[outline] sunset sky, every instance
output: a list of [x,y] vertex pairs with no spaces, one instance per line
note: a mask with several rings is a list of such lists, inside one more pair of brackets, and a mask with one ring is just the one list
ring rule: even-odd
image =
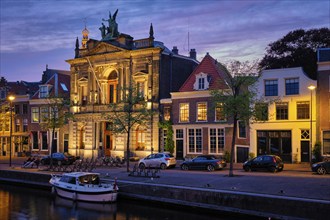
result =
[[[188,48],[196,48],[198,61],[208,53],[220,62],[226,62],[230,60],[248,60],[261,59],[268,44],[279,39],[291,31],[298,29],[308,29],[326,27],[330,28],[330,0],[324,0],[250,0],[141,0],[0,0],[0,7],[0,49],[1,53],[0,76],[5,78],[9,81],[40,81],[47,64],[49,68],[56,69],[69,70],[69,65],[64,61],[74,57],[75,40],[77,36],[81,42],[81,32],[85,25],[90,32],[90,38],[101,40],[100,28],[103,18],[107,20],[109,11],[113,14],[118,9],[117,20],[119,32],[131,35],[135,40],[148,37],[150,23],[153,23],[155,40],[163,42],[170,50],[174,46],[178,47],[180,55],[188,55]],[[189,46],[188,43],[188,31],[189,33]]]

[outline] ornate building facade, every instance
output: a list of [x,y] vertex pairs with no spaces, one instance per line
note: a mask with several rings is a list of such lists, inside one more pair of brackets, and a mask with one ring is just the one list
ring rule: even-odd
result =
[[[112,114],[108,105],[121,101],[125,95],[124,88],[133,85],[143,97],[151,111],[156,112],[150,119],[147,126],[136,125],[131,133],[130,142],[130,151],[140,157],[160,150],[161,139],[158,124],[160,116],[159,105],[159,99],[170,97],[170,92],[177,91],[182,84],[197,65],[196,54],[193,49],[189,57],[178,55],[176,48],[172,51],[168,49],[160,42],[154,40],[153,25],[150,26],[148,38],[135,40],[129,35],[120,33],[116,22],[117,10],[113,17],[109,14],[109,27],[105,27],[103,23],[100,29],[102,40],[88,39],[87,43],[79,46],[78,38],[76,42],[75,58],[66,61],[70,64],[71,76],[71,91],[70,96],[72,104],[71,110],[74,114],[74,119],[70,123],[69,153],[86,157],[95,157],[100,155],[125,156],[127,134],[113,134],[109,128],[111,122],[105,119],[107,114]],[[83,31],[84,39],[86,39],[86,27]]]

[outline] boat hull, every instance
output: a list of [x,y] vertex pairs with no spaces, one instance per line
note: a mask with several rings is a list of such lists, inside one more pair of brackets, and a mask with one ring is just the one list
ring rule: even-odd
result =
[[116,202],[118,193],[112,190],[99,192],[91,192],[93,191],[85,192],[79,191],[62,188],[57,186],[53,186],[56,194],[61,197],[73,200],[81,201],[96,202]]

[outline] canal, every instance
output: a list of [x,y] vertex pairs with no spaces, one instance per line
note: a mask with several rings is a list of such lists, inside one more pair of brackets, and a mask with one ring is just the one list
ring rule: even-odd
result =
[[145,202],[120,199],[116,203],[110,204],[87,203],[83,202],[75,202],[52,195],[49,191],[33,189],[29,189],[16,186],[0,185],[0,220],[37,220],[41,219],[56,220],[90,220],[151,220],[155,219],[166,220],[180,220],[184,219],[195,220],[211,220],[256,219],[256,217],[247,216],[217,212],[208,212],[204,210],[170,206]]

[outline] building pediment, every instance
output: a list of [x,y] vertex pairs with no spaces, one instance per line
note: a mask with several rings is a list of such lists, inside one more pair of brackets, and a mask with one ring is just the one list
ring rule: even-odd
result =
[[90,49],[83,55],[88,56],[103,54],[115,53],[118,52],[124,51],[126,50],[117,46],[115,46],[109,43],[103,42],[98,42],[94,47]]
[[84,77],[80,77],[82,78],[78,79],[78,82],[83,83],[84,82],[88,82],[88,79]]

